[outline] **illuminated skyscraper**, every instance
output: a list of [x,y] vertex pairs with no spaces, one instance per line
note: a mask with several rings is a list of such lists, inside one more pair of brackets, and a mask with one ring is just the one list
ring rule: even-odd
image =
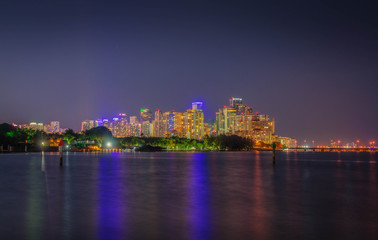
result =
[[139,123],[138,120],[137,116],[130,116],[130,124],[134,124]]
[[152,122],[152,114],[151,110],[147,109],[141,109],[140,112],[140,117],[142,122],[148,121]]
[[92,120],[86,120],[82,122],[81,131],[83,132],[88,130],[96,126],[94,126],[94,121]]
[[153,124],[148,121],[145,121],[141,123],[141,136],[146,137],[150,137],[152,136],[153,128]]
[[164,131],[163,116],[162,112],[160,110],[156,110],[158,111],[155,111],[155,118],[153,122],[153,136],[156,137],[164,137]]
[[140,123],[137,123],[133,124],[128,124],[126,125],[126,129],[127,133],[126,136],[139,137],[141,136],[141,125]]
[[218,135],[231,133],[230,132],[231,130],[230,123],[230,117],[236,115],[237,113],[235,108],[226,106],[225,107],[218,110],[220,111],[216,113],[216,130]]
[[117,137],[121,137],[122,129],[122,123],[120,119],[121,118],[115,117],[114,118],[113,116],[112,121],[110,124],[111,128],[111,133],[112,131],[113,136]]
[[232,97],[230,100],[230,106],[236,109],[239,105],[242,105],[242,98],[238,98]]
[[216,114],[216,131],[217,135],[225,134],[232,135],[236,135],[254,140],[256,142],[261,142],[267,144],[271,144],[273,140],[275,128],[274,124],[274,120],[270,120],[268,115],[261,115],[252,112],[252,108],[242,104],[242,98],[230,98],[230,106],[225,106],[219,110]]
[[202,111],[196,110],[188,110],[184,112],[184,132],[186,133],[186,137],[192,139],[203,139],[204,135],[204,115]]
[[56,133],[56,132],[60,132],[60,122],[58,121],[51,121],[50,126],[50,131]]
[[182,138],[186,137],[186,135],[184,131],[184,113],[180,112],[174,112],[174,130],[172,131],[172,135],[178,137]]
[[97,119],[99,120],[95,120],[95,127],[103,126],[103,122],[102,119]]
[[175,119],[175,115],[173,111],[169,111],[171,112],[167,112],[163,113],[163,130],[164,134],[162,134],[166,137],[171,137],[174,130]]
[[103,122],[103,126],[107,128],[111,131],[112,130],[111,121],[110,123],[109,119],[104,118],[102,121]]
[[203,110],[203,102],[199,101],[195,102],[192,102],[192,110],[196,110],[201,111]]

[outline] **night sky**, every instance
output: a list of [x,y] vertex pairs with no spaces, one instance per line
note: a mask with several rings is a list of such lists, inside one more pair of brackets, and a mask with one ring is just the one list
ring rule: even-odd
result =
[[110,117],[121,112],[136,116],[141,108],[183,111],[189,108],[192,101],[203,100],[205,104],[205,119],[214,119],[217,109],[227,104],[230,97],[242,97],[245,104],[252,106],[258,113],[266,113],[276,119],[276,134],[309,141],[315,140],[319,143],[329,143],[329,139],[354,140],[358,138],[363,142],[378,138],[378,98],[376,93],[378,88],[378,10],[374,5],[361,1],[201,1],[33,1],[1,0],[0,5],[0,122],[19,123],[61,121],[62,126],[79,130],[82,120]]

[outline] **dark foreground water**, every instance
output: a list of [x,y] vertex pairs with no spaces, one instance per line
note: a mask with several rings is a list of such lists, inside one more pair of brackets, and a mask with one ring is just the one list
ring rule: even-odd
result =
[[219,153],[122,153],[100,154],[72,153],[65,156],[64,168],[59,168],[58,154],[0,154],[0,239],[275,239],[378,239],[378,178],[377,153],[278,153],[276,166],[272,165],[271,153],[223,152]]

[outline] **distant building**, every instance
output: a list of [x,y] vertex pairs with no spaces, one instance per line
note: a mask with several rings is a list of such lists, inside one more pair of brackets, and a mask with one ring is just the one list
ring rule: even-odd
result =
[[58,121],[51,121],[50,126],[50,131],[48,132],[52,132],[56,133],[61,131],[60,124],[60,122]]
[[99,119],[95,121],[95,127],[103,126],[103,122],[102,119]]
[[186,137],[192,139],[203,139],[204,135],[204,114],[202,111],[196,110],[191,109],[184,112],[184,132],[186,133]]
[[126,127],[127,136],[136,137],[140,137],[141,135],[141,125],[140,123],[136,123],[134,124],[127,124]]
[[248,138],[253,140],[257,142],[261,142],[265,144],[271,144],[274,139],[275,127],[274,120],[270,120],[269,115],[264,114],[260,115],[257,113],[253,113],[252,108],[243,104],[241,98],[234,98],[234,97],[230,99],[230,106],[225,106],[219,110],[216,114],[216,120],[214,132],[218,135],[226,134],[227,135],[236,135]]
[[139,123],[137,116],[130,116],[130,124],[134,124]]
[[153,124],[148,121],[143,121],[141,124],[141,136],[146,137],[151,137],[153,134]]
[[141,109],[140,112],[140,118],[142,122],[148,121],[152,122],[152,113],[150,109],[148,109],[144,108],[146,109]]
[[81,129],[82,132],[86,131],[94,127],[95,127],[95,121],[93,120],[86,120],[82,122]]
[[29,125],[29,127],[30,129],[43,131],[44,130],[44,126],[43,123],[41,123],[31,122]]
[[163,118],[163,114],[160,110],[156,110],[158,111],[155,111],[155,118],[153,122],[153,137],[164,137],[165,132],[164,129]]
[[192,102],[192,110],[204,111],[203,110],[203,102],[199,101],[195,102]]
[[105,118],[103,119],[102,120],[102,126],[106,127],[107,128],[111,131],[111,126],[112,128],[111,123],[109,120],[110,119]]

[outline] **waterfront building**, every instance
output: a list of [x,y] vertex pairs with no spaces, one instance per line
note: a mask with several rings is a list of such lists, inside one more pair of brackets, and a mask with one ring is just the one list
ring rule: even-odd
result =
[[140,118],[142,122],[147,121],[153,122],[152,121],[152,113],[150,109],[143,108],[145,109],[141,109],[140,112]]
[[95,127],[103,126],[103,120],[101,119],[97,119],[99,120],[95,120]]
[[287,137],[283,137],[275,135],[273,140],[274,142],[278,142],[282,144],[283,148],[295,148],[296,146],[296,142],[298,142],[294,139]]
[[114,137],[122,137],[122,127],[123,129],[122,123],[120,119],[121,118],[115,117],[114,118],[113,116],[112,121],[110,124],[110,129]]
[[224,106],[224,108],[219,109],[219,110],[216,114],[216,130],[218,135],[226,134],[230,134],[231,130],[231,122],[230,118],[235,115],[237,114],[237,113],[236,109],[230,106]]
[[151,137],[153,134],[153,124],[148,121],[143,121],[141,124],[141,136],[144,137]]
[[30,129],[43,131],[44,130],[44,126],[43,123],[41,123],[31,122],[29,125],[29,127]]
[[82,122],[81,129],[82,132],[86,131],[96,126],[95,125],[94,120],[86,120]]
[[139,123],[137,116],[130,116],[130,124],[134,124]]
[[273,137],[275,132],[275,128],[274,119],[270,121],[269,115],[263,114],[253,113],[252,108],[246,105],[242,104],[242,98],[230,98],[230,106],[225,106],[219,110],[216,114],[215,131],[217,135],[236,135],[248,138],[253,140],[257,142],[261,142],[265,144],[271,144],[273,141]]
[[155,111],[155,118],[153,122],[153,137],[164,137],[164,129],[163,118],[163,114],[160,110],[156,110],[158,111]]
[[101,125],[107,128],[111,131],[112,131],[111,121],[110,123],[109,119],[106,118],[102,119],[102,121],[103,125]]
[[132,124],[127,124],[126,127],[126,136],[129,137],[141,137],[141,124],[139,123],[136,123]]
[[184,129],[184,113],[182,112],[174,112],[174,128],[172,132],[172,136],[178,137],[181,138],[187,137],[186,136]]
[[60,122],[58,121],[51,121],[49,129],[49,132],[53,132],[55,133],[60,132],[61,128],[60,130]]
[[194,139],[203,139],[204,135],[204,114],[203,112],[198,110],[191,109],[184,112],[184,131],[186,135],[187,138]]
[[175,126],[175,112],[171,111],[163,113],[163,136],[165,137],[169,137],[173,136],[173,134]]
[[203,110],[203,102],[199,101],[195,102],[192,102],[192,110],[204,111]]

